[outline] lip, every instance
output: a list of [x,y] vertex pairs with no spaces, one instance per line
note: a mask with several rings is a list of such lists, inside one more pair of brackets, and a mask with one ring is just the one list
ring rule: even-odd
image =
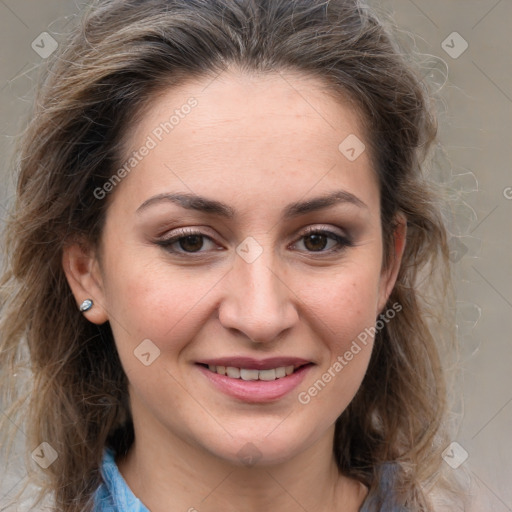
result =
[[264,359],[256,359],[249,357],[224,357],[222,358],[209,359],[198,361],[196,362],[200,364],[241,368],[263,370],[276,368],[286,366],[292,366],[296,367],[311,363],[311,361],[305,359],[293,357],[276,357]]
[[[266,403],[276,401],[284,397],[298,387],[314,364],[309,361],[301,360],[294,358],[279,358],[256,361],[256,360],[248,358],[226,358],[220,359],[209,360],[209,363],[196,363],[196,367],[208,380],[217,389],[227,395],[238,400],[248,403]],[[288,366],[280,363],[284,362],[295,366],[303,365],[288,376],[271,381],[256,380],[250,381],[245,381],[241,379],[235,379],[212,372],[201,364],[211,364],[224,366],[226,361],[229,361],[228,366],[234,366],[249,369],[267,369],[282,366]],[[254,367],[257,361],[261,365],[259,368]],[[252,365],[246,366],[250,361]],[[240,362],[245,364],[239,365]]]

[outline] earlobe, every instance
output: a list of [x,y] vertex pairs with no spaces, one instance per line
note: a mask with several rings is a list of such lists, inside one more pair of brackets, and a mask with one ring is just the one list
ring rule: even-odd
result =
[[378,307],[379,314],[382,312],[395,285],[400,268],[403,255],[405,250],[407,230],[407,218],[401,213],[396,216],[396,227],[393,234],[394,238],[393,247],[394,251],[392,255],[387,269],[384,269],[381,275],[379,304]]
[[101,275],[98,262],[93,252],[78,243],[64,247],[62,258],[63,269],[69,285],[77,303],[77,310],[81,311],[89,321],[99,325],[108,321],[108,315],[105,306],[105,300]]

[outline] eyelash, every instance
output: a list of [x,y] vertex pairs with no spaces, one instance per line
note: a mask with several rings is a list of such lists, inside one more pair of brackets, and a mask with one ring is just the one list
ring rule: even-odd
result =
[[[172,245],[190,236],[197,236],[205,238],[213,242],[212,238],[202,232],[192,229],[183,229],[176,234],[168,238],[158,240],[154,243],[164,248],[167,252],[179,255],[180,256],[197,258],[201,253],[206,251],[188,252],[183,250],[179,251],[171,248]],[[331,254],[339,252],[349,247],[353,247],[354,245],[352,241],[348,238],[331,231],[315,228],[311,228],[305,232],[299,237],[299,241],[303,238],[314,235],[323,235],[334,240],[338,243],[338,247],[329,250],[313,251],[307,251],[309,254],[321,256],[327,254]]]

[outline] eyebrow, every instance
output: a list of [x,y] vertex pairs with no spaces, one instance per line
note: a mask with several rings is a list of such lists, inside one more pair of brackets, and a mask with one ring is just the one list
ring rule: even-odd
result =
[[[141,204],[136,211],[137,215],[151,206],[163,202],[170,202],[178,205],[186,209],[198,211],[224,218],[231,219],[236,216],[236,211],[228,205],[224,203],[193,194],[181,193],[162,193],[148,199]],[[352,204],[361,208],[369,208],[366,204],[353,194],[343,190],[338,190],[325,195],[302,201],[289,204],[284,210],[282,217],[287,220],[309,213],[321,210],[339,204],[347,203]]]

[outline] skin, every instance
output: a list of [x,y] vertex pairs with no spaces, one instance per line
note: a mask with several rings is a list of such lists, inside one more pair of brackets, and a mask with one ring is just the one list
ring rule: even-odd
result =
[[[319,80],[291,73],[248,75],[232,69],[218,77],[188,82],[156,98],[138,125],[133,127],[126,141],[127,155],[143,145],[152,130],[193,97],[199,102],[112,192],[100,249],[71,246],[64,251],[63,266],[78,304],[91,297],[95,305],[85,316],[97,325],[109,320],[124,369],[128,377],[136,441],[126,458],[117,460],[121,472],[133,492],[153,512],[174,510],[227,511],[322,511],[329,510],[358,511],[368,490],[356,481],[339,474],[332,454],[334,423],[353,398],[367,370],[373,339],[307,404],[299,403],[298,393],[309,389],[349,348],[358,335],[376,322],[394,285],[404,247],[405,222],[396,231],[394,263],[382,269],[383,248],[378,185],[367,150],[350,162],[337,148],[350,133],[365,141],[358,113],[349,102],[341,103],[328,95]],[[200,359],[237,354],[258,359],[284,355],[304,358],[314,363],[303,382],[285,397],[267,404],[244,403],[217,390],[194,364]],[[191,193],[224,202],[237,212],[233,219],[185,209],[168,201],[158,201],[137,213],[137,209],[151,196],[172,192]],[[280,217],[286,205],[342,189],[356,196],[365,206],[345,202],[286,221]],[[181,256],[155,243],[187,226],[209,237],[172,246]],[[338,243],[328,236],[319,241],[303,234],[309,226],[350,237],[353,244],[333,253]],[[249,236],[258,241],[263,252],[250,264],[236,253],[237,247]],[[133,353],[144,339],[150,339],[161,354],[147,367]],[[248,442],[257,447],[256,464],[245,465],[238,453]]]

